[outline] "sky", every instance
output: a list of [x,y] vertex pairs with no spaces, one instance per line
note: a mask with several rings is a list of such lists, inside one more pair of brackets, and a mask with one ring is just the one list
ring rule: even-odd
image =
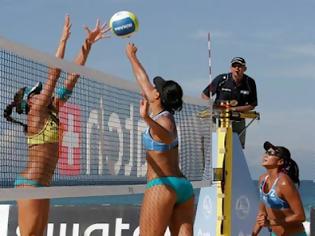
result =
[[212,77],[229,71],[229,63],[232,57],[239,56],[246,58],[248,69],[246,73],[255,79],[258,93],[258,105],[256,109],[261,115],[261,120],[252,124],[248,129],[245,153],[252,177],[256,179],[265,171],[260,165],[263,152],[262,144],[267,140],[275,144],[288,147],[299,166],[301,179],[315,180],[315,103],[312,91],[315,86],[315,36],[314,21],[315,0],[296,1],[290,0],[266,0],[262,1],[244,0],[237,1],[217,0],[174,0],[170,1],[164,0],[155,1],[141,0],[50,0],[0,0],[0,35],[10,40],[50,54],[54,54],[63,24],[65,14],[69,14],[72,22],[71,35],[65,58],[70,61],[76,54],[85,36],[83,25],[94,27],[97,18],[106,23],[114,13],[121,10],[133,11],[138,17],[140,26],[138,32],[128,39],[113,37],[101,41],[94,45],[87,62],[87,66],[130,81],[134,80],[129,63],[126,58],[124,50],[126,44],[132,40],[138,47],[138,55],[150,77],[157,75],[177,81],[181,84],[186,95],[200,98],[200,93],[209,82],[208,63],[207,32],[211,32]]

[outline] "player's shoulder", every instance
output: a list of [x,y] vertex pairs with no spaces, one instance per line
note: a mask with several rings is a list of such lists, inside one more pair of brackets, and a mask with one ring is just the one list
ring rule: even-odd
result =
[[298,191],[297,190],[296,186],[291,178],[286,174],[281,174],[279,177],[278,183],[277,186],[278,190],[282,193],[294,191]]
[[156,122],[163,127],[168,130],[174,130],[174,129],[176,126],[173,114],[167,111],[166,111],[162,113],[159,117]]
[[250,76],[246,74],[244,74],[245,78],[249,81],[251,82],[255,82],[254,78],[253,78]]
[[227,80],[230,76],[229,77],[229,73],[224,73],[217,75],[214,80],[219,81]]
[[293,181],[292,180],[287,174],[283,173],[282,172],[279,176],[279,181],[280,185],[285,185],[290,184],[288,185],[293,185]]

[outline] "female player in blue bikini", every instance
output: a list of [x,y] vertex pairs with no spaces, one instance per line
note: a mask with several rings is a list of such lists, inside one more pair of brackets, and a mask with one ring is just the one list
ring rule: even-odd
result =
[[[58,160],[59,125],[58,118],[58,110],[67,100],[70,96],[75,85],[80,75],[70,73],[64,83],[64,86],[56,90],[56,95],[53,96],[56,84],[61,72],[61,69],[50,68],[48,74],[47,82],[43,85],[39,82],[33,88],[22,88],[16,94],[12,103],[8,105],[4,113],[7,120],[22,125],[27,138],[28,146],[28,160],[27,165],[17,178],[14,185],[18,188],[33,188],[46,186],[50,185]],[[18,221],[21,236],[42,236],[47,225],[49,212],[49,199],[29,199],[17,200],[18,206]],[[88,27],[84,27],[87,32],[87,36],[74,62],[79,65],[84,65],[86,61],[92,45],[97,41],[105,37],[105,33],[110,29],[105,24],[101,26],[98,20],[95,29],[91,31]],[[63,58],[65,53],[66,43],[70,35],[70,28],[71,26],[69,16],[66,16],[62,34],[56,54],[56,58]],[[27,114],[27,125],[12,118],[11,115],[14,106],[18,114]]]
[[267,169],[267,173],[262,175],[259,180],[259,186],[261,201],[252,235],[255,236],[259,233],[262,227],[269,227],[272,236],[306,236],[306,234],[302,222],[305,222],[305,214],[299,193],[295,185],[300,183],[299,178],[299,170],[297,164],[291,157],[290,151],[286,148],[281,146],[275,146],[269,142],[265,142],[264,145],[266,152],[263,158],[262,165]]
[[[144,134],[143,141],[147,154],[146,158],[147,162],[147,185],[140,213],[140,235],[151,236],[163,236],[168,225],[172,235],[188,236],[193,235],[194,205],[194,198],[192,185],[182,174],[179,167],[178,139],[175,121],[173,115],[174,111],[179,111],[182,107],[183,102],[182,100],[183,92],[180,86],[176,82],[169,80],[165,80],[160,77],[155,77],[152,84],[149,79],[147,74],[136,55],[137,49],[133,44],[129,43],[126,48],[126,53],[132,67],[134,74],[143,94],[143,98],[140,103],[140,115],[149,127]],[[152,116],[149,115],[149,108]]]

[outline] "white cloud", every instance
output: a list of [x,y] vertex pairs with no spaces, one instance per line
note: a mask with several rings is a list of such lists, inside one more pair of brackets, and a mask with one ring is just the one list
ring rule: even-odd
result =
[[188,79],[183,78],[180,82],[184,90],[184,94],[189,96],[200,97],[200,95],[205,86],[209,83],[209,78],[207,77],[203,77],[205,78],[196,78]]
[[315,43],[307,43],[307,44],[289,45],[285,47],[286,51],[293,56],[306,56],[315,57]]
[[[315,63],[311,63],[307,62],[304,60],[297,60],[296,65],[292,66],[284,65],[278,65],[275,67],[269,67],[268,72],[268,74],[272,74],[275,77],[279,77],[279,78],[283,77],[289,79],[298,79],[302,78],[310,80],[315,80],[314,70],[315,66]],[[296,57],[295,60],[297,59]]]
[[211,40],[216,39],[214,40],[225,39],[231,38],[231,33],[224,31],[208,30],[202,29],[198,29],[198,30],[194,32],[191,36],[195,39],[201,39],[203,40],[208,38],[208,34],[210,31]]
[[[315,64],[314,60],[315,58],[315,43],[293,44],[286,43],[284,42],[275,44],[273,41],[273,44],[265,45],[264,48],[270,48],[264,52],[265,63],[272,64],[268,66],[268,74],[271,74],[276,77],[283,77],[292,79],[301,78],[315,80],[314,72]],[[260,41],[256,42],[258,48],[261,43]],[[257,71],[261,69],[265,70],[265,68],[257,68]]]
[[305,61],[311,59],[315,57],[315,44],[313,43],[295,44],[284,43],[280,44],[277,44],[277,48],[273,48],[275,49],[269,54],[274,58],[284,60],[291,60],[298,65],[300,61],[304,62]]
[[310,108],[302,110],[295,109],[293,113],[292,110],[285,110],[269,111],[261,114],[261,120],[257,122],[250,127],[248,131],[248,138],[250,138],[249,142],[253,145],[260,143],[268,139],[275,142],[292,147],[310,152],[310,151],[314,150],[315,142],[315,136],[314,132],[310,132],[310,130],[314,130],[315,126],[314,122],[315,116],[315,110]]
[[208,37],[208,31],[201,29],[200,29],[196,31],[191,35],[192,38],[200,40],[198,39],[200,39],[204,40],[205,39]]
[[[276,67],[270,68],[271,70],[270,72],[282,77],[290,78],[294,79],[299,78],[304,78],[312,80],[315,80],[314,72],[315,64],[314,60],[315,58],[315,44],[311,43],[300,45],[286,45],[277,53],[273,54],[274,58],[279,58],[277,59],[283,60],[281,64]],[[293,64],[295,66],[289,66]]]
[[283,41],[284,36],[285,37],[287,38],[286,34],[278,29],[272,29],[268,28],[268,30],[261,30],[253,32],[252,37],[256,39],[253,41],[260,42],[266,42],[271,41],[269,42],[274,42],[280,40],[278,41]]
[[303,110],[295,107],[294,110],[284,110],[280,109],[275,111],[262,112],[261,116],[261,120],[252,124],[247,131],[246,136],[246,147],[245,152],[246,158],[251,174],[254,179],[257,179],[264,171],[260,164],[262,155],[264,150],[262,146],[265,141],[269,141],[275,144],[288,147],[292,154],[294,160],[299,164],[301,179],[314,179],[315,175],[314,173],[315,165],[315,152],[314,148],[315,144],[315,135],[313,131],[315,127],[314,121],[315,117],[315,110],[310,108]]

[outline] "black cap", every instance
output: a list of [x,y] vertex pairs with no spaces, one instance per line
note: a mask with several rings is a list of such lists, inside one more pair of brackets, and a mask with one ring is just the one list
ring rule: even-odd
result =
[[267,141],[266,141],[263,146],[265,147],[263,148],[267,151],[271,149],[274,151],[275,151],[275,155],[280,158],[285,159],[291,159],[291,155],[289,150],[285,147],[281,146],[276,146]]
[[235,63],[237,63],[243,66],[246,66],[246,62],[244,58],[240,57],[234,57],[231,61],[231,65]]
[[166,82],[162,77],[156,76],[153,80],[153,82],[155,86],[159,93],[162,93],[164,85],[166,84]]
[[157,90],[160,94],[161,101],[164,108],[172,112],[181,110],[183,102],[182,99],[183,95],[183,91],[180,85],[176,82],[172,80],[164,80],[162,77],[158,76],[153,79],[153,82]]
[[181,86],[176,82],[172,80],[165,80],[161,77],[160,76],[156,76],[153,80],[153,82],[156,88],[160,94],[164,94],[167,90],[168,94],[171,94],[176,97],[181,98],[182,98],[183,94],[183,92]]

